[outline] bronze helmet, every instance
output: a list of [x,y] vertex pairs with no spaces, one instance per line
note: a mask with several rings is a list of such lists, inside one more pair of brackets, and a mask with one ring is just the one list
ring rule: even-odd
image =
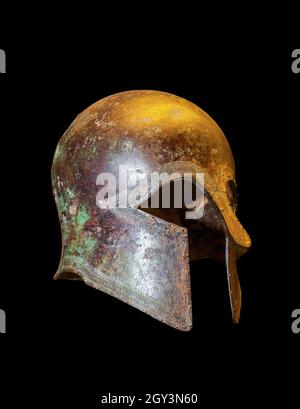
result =
[[[187,100],[165,92],[145,90],[136,90],[116,94],[100,100],[78,115],[59,141],[52,164],[52,184],[60,221],[62,236],[61,260],[55,278],[82,279],[87,284],[119,299],[177,329],[187,331],[192,328],[192,318],[189,261],[209,257],[224,261],[226,265],[233,321],[239,322],[241,303],[241,291],[235,260],[251,246],[250,238],[236,217],[236,190],[234,161],[230,147],[221,129],[202,109]],[[139,206],[126,208],[103,209],[96,204],[98,188],[96,181],[99,174],[108,173],[117,175],[120,164],[145,174],[152,172],[204,173],[205,208],[201,220],[185,221],[172,211],[157,209],[147,211]]]

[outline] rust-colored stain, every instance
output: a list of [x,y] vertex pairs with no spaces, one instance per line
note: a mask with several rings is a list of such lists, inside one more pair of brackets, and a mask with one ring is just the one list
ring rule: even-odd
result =
[[[207,257],[213,257],[226,263],[233,320],[238,323],[241,306],[241,292],[236,266],[236,258],[243,254],[251,245],[250,238],[239,222],[235,214],[234,192],[235,180],[234,160],[228,142],[218,125],[200,108],[186,100],[171,94],[156,91],[140,90],[119,93],[100,100],[78,115],[60,140],[55,153],[52,169],[52,183],[62,231],[62,251],[60,265],[54,278],[82,279],[88,284],[129,304],[173,327],[185,331],[191,330],[192,318],[189,261]],[[126,165],[138,172],[149,173],[153,171],[203,173],[205,178],[205,216],[197,221],[184,220],[177,210],[145,209],[135,208],[100,209],[95,202],[99,187],[95,184],[99,173],[109,172],[117,176],[119,165]]]

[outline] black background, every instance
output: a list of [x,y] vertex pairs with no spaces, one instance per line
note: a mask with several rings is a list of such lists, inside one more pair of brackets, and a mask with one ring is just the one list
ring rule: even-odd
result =
[[[176,18],[158,11],[147,20],[148,11],[138,10],[140,15],[128,17],[118,9],[118,16],[101,12],[92,18],[93,10],[75,20],[54,17],[46,23],[40,18],[19,27],[10,14],[11,24],[1,32],[0,45],[7,53],[7,74],[0,76],[1,112],[2,254],[0,306],[7,313],[7,335],[0,335],[1,373],[0,396],[7,395],[9,408],[18,404],[38,406],[95,408],[102,393],[198,393],[202,407],[212,407],[219,398],[225,404],[266,403],[283,398],[285,403],[295,397],[300,337],[291,332],[292,310],[300,308],[298,254],[298,157],[300,76],[291,72],[291,52],[300,45],[292,29],[293,23],[286,17],[272,22],[266,17],[247,21],[236,19],[236,27],[226,21],[222,27],[209,15],[195,15],[195,9]],[[235,155],[239,193],[238,216],[252,238],[253,247],[238,263],[243,295],[242,319],[237,327],[231,323],[225,271],[223,267],[211,261],[191,264],[194,327],[190,333],[182,333],[166,326],[117,300],[78,282],[52,281],[60,256],[60,231],[51,190],[50,169],[55,147],[60,137],[77,114],[96,100],[116,92],[131,89],[154,89],[174,93],[199,105],[216,120],[226,134]],[[205,28],[204,19],[211,23]]]

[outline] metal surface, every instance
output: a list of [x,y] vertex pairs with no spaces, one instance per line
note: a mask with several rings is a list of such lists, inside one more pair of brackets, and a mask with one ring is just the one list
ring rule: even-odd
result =
[[[76,118],[60,140],[55,153],[52,170],[53,191],[57,205],[62,231],[62,256],[55,278],[82,279],[88,284],[120,299],[158,319],[180,330],[189,330],[191,326],[191,302],[189,272],[189,251],[192,260],[211,256],[221,260],[226,259],[234,322],[238,322],[240,311],[240,289],[234,260],[250,247],[250,239],[236,217],[233,200],[229,186],[235,183],[234,162],[228,142],[219,127],[206,113],[192,103],[173,95],[155,91],[129,91],[104,98],[88,108]],[[135,172],[149,173],[153,171],[184,172],[204,172],[205,178],[206,203],[204,218],[196,223],[174,223],[162,214],[150,214],[138,209],[100,209],[96,204],[97,187],[96,180],[100,173],[109,172],[117,176],[119,165],[125,165]]]

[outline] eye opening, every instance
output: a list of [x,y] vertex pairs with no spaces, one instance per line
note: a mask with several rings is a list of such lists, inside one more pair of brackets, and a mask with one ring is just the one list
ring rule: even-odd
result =
[[226,189],[227,194],[230,204],[234,211],[236,211],[237,207],[238,197],[237,188],[236,184],[234,180],[230,180],[227,182]]

